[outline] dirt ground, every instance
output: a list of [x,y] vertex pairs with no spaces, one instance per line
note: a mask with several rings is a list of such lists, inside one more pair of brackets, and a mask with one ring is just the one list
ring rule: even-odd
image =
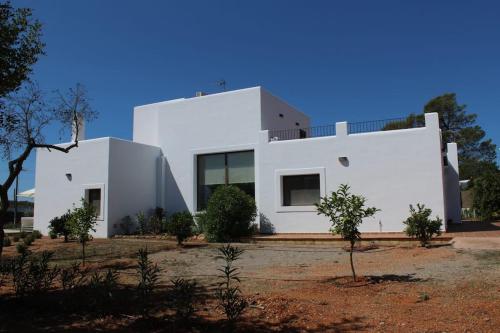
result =
[[[241,269],[241,288],[251,305],[236,327],[238,331],[255,332],[499,332],[500,322],[500,251],[456,249],[450,246],[430,248],[381,247],[354,253],[355,266],[359,277],[357,282],[351,282],[348,253],[334,245],[283,245],[233,244],[246,250],[237,264]],[[195,280],[202,287],[196,307],[196,332],[219,332],[223,316],[214,309],[215,302],[212,296],[217,282],[217,269],[223,262],[218,258],[217,245],[196,242],[179,249],[173,241],[114,239],[93,241],[89,247],[93,264],[100,267],[117,266],[120,271],[120,283],[131,288],[136,282],[134,255],[138,248],[147,245],[152,252],[151,259],[161,267],[161,286],[168,286],[173,278],[182,277]],[[74,331],[107,331],[126,332],[149,331],[156,332],[192,331],[188,329],[178,330],[166,325],[162,317],[163,310],[159,309],[147,322],[134,312],[104,317],[90,317],[86,314],[73,314],[63,321],[52,322],[38,318],[37,325],[23,319],[21,331],[37,330],[56,331],[68,329]],[[61,240],[38,240],[37,250],[48,248],[55,250],[58,264],[67,262],[78,254],[78,244],[62,245]],[[4,313],[0,329],[6,332],[16,328],[16,315],[11,314],[6,323]],[[13,249],[6,250],[8,257]],[[22,318],[30,318],[24,312]]]

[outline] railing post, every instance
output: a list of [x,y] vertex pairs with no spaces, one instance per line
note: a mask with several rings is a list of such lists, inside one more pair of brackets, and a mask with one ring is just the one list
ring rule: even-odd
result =
[[348,123],[344,121],[345,122],[336,122],[336,136],[347,136],[348,134]]

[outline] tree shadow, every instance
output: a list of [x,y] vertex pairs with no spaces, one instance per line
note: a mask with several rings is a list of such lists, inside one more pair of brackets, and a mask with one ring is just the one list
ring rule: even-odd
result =
[[447,233],[463,233],[491,231],[496,231],[500,230],[500,221],[493,222],[481,221],[472,221],[466,220],[459,224],[449,224],[447,228]]

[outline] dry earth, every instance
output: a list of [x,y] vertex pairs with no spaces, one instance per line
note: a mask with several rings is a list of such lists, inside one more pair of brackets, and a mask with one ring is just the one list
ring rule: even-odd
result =
[[[498,332],[500,325],[500,250],[482,250],[456,249],[450,246],[429,248],[382,247],[355,253],[354,258],[359,280],[351,282],[347,252],[333,245],[296,245],[292,246],[274,245],[234,244],[246,250],[237,265],[241,268],[241,287],[251,306],[238,324],[237,331],[272,332],[276,331],[295,332]],[[133,256],[138,247],[147,246],[154,253],[150,256],[162,269],[161,284],[169,286],[171,278],[181,277],[195,279],[202,288],[196,307],[195,328],[170,326],[164,317],[169,312],[161,307],[166,296],[159,293],[158,308],[147,321],[134,312],[98,317],[76,313],[62,319],[57,313],[39,316],[22,307],[12,308],[0,314],[0,331],[96,331],[135,332],[140,331],[163,332],[205,331],[220,332],[223,317],[214,307],[213,293],[217,280],[217,268],[221,265],[216,246],[194,243],[179,249],[171,240],[94,240],[89,247],[92,265],[100,268],[114,266],[120,269],[120,282],[131,287],[137,283]],[[57,264],[63,264],[78,257],[78,244],[63,244],[59,241],[45,239],[35,242],[35,250],[49,248],[56,251]],[[134,300],[129,298],[129,307],[135,307]],[[13,247],[6,251],[8,256],[13,254]],[[3,288],[3,297],[9,291]]]

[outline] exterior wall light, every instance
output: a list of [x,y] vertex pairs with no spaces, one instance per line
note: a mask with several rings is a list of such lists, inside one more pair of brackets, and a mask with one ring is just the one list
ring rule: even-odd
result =
[[72,174],[70,173],[66,173],[65,175],[68,180],[71,181],[72,179]]
[[349,161],[347,157],[346,156],[342,156],[338,158],[339,161],[342,165],[347,167],[348,165],[349,167]]

